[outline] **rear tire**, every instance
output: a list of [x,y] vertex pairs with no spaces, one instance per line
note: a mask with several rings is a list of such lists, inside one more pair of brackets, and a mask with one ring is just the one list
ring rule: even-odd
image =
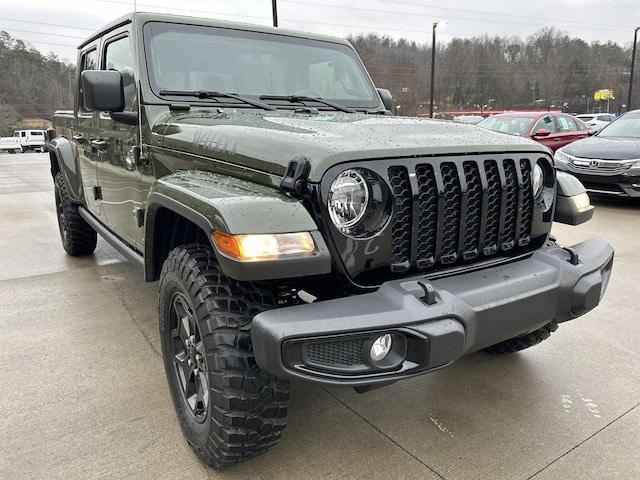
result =
[[211,249],[201,245],[187,245],[173,249],[164,263],[159,284],[159,313],[161,342],[165,368],[173,402],[183,434],[200,459],[208,465],[217,468],[246,460],[262,453],[277,443],[285,426],[289,395],[288,382],[272,376],[257,366],[251,344],[250,328],[253,317],[263,311],[277,307],[277,298],[268,284],[262,283],[239,282],[224,276]]
[[97,244],[97,234],[81,216],[78,211],[78,205],[72,202],[65,182],[61,173],[56,173],[54,180],[56,210],[61,240],[64,248],[67,253],[72,256],[78,256],[89,255],[93,253]]
[[486,348],[485,351],[494,354],[508,354],[517,352],[534,346],[549,338],[552,332],[556,331],[558,327],[557,322],[553,321],[539,329],[532,332],[526,335],[510,339]]

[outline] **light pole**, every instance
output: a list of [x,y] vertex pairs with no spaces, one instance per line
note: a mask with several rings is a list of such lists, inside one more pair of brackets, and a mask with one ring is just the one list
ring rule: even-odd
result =
[[277,0],[272,0],[272,9],[273,25],[274,27],[278,27],[277,7]]
[[635,63],[637,44],[637,38],[640,27],[636,27],[634,31],[634,36],[632,53],[632,57],[630,77],[628,93],[627,110],[629,112],[632,108],[632,95],[634,80]]
[[434,112],[434,98],[435,76],[435,68],[436,46],[436,31],[439,25],[443,26],[447,23],[440,21],[435,21],[432,26],[432,41],[431,64],[431,70],[430,93],[430,105],[429,114],[430,118],[433,118]]

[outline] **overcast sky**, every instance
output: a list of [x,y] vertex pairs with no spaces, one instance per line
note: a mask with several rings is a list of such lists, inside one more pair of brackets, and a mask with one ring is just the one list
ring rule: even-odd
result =
[[[456,37],[490,34],[527,36],[546,26],[558,27],[570,35],[590,41],[611,41],[629,45],[633,37],[633,28],[640,24],[640,0],[634,0],[419,0],[278,0],[279,24],[283,27],[342,36],[372,31],[398,38],[403,37],[422,43],[430,40],[432,21],[443,20],[448,22],[440,34],[443,41]],[[75,61],[75,45],[92,32],[117,17],[133,10],[134,0],[0,0],[0,29],[31,43],[42,52],[53,51],[61,57]],[[137,10],[207,17],[267,25],[271,24],[271,0],[137,0]]]

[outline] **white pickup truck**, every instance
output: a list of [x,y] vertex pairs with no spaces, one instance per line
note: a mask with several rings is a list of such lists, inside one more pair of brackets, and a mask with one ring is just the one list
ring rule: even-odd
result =
[[40,152],[45,152],[46,134],[45,130],[17,130],[12,137],[4,137],[0,138],[0,151],[7,151],[10,153],[21,153],[28,150],[32,150]]

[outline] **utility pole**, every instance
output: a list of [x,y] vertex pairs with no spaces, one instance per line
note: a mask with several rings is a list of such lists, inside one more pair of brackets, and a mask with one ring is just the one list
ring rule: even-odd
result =
[[435,76],[435,69],[436,47],[436,31],[439,24],[444,25],[444,22],[434,22],[432,26],[432,41],[431,64],[431,69],[430,92],[430,102],[429,117],[433,119],[434,113],[434,98]]
[[628,92],[627,111],[630,111],[632,108],[632,94],[634,82],[635,60],[636,56],[637,42],[638,31],[640,30],[640,27],[636,27],[634,33],[631,68],[629,86]]
[[272,9],[273,25],[274,27],[278,27],[277,5],[277,0],[272,0]]

